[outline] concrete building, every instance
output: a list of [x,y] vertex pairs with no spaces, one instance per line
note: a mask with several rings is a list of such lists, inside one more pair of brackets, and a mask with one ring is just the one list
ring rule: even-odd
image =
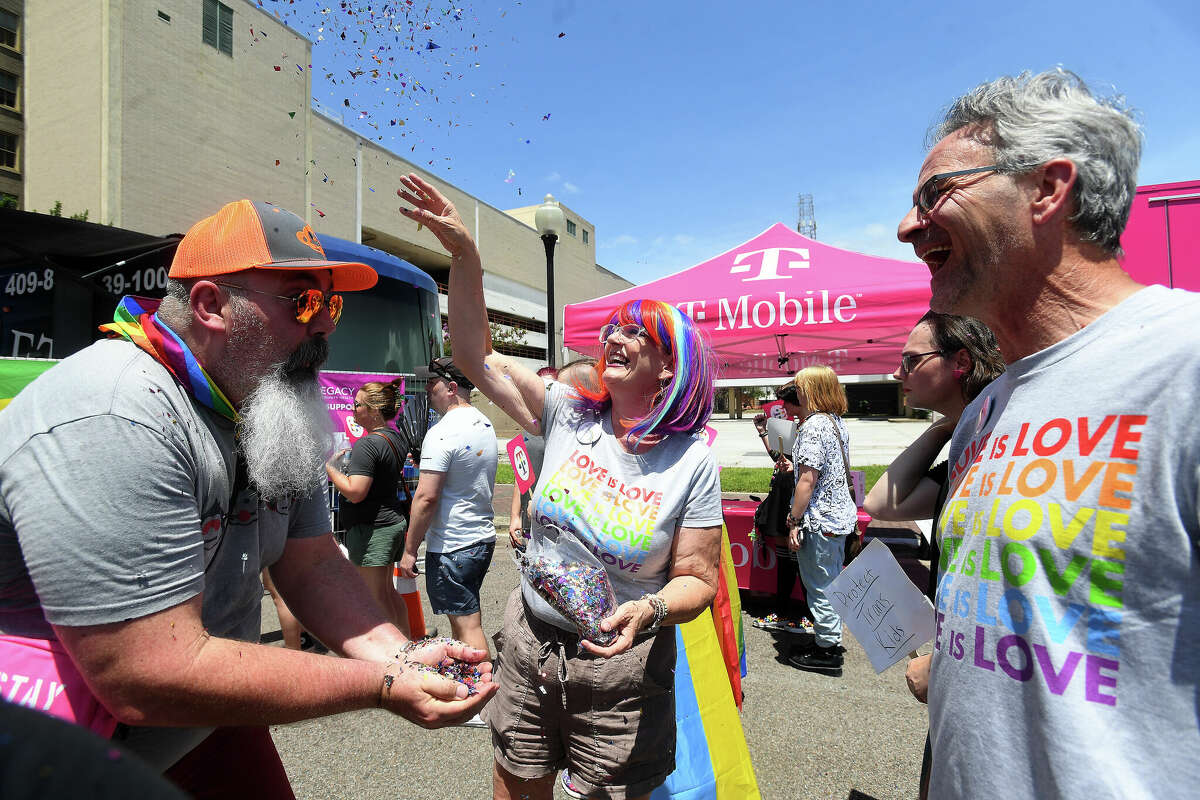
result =
[[[409,261],[445,284],[450,260],[433,236],[396,213],[399,176],[418,172],[453,200],[483,253],[486,299],[494,321],[518,332],[523,342],[500,347],[536,366],[546,362],[546,348],[561,342],[562,305],[620,290],[633,284],[595,264],[595,227],[575,211],[563,207],[569,224],[555,251],[555,343],[546,337],[545,250],[532,222],[534,206],[504,212],[363,137],[312,107],[311,42],[247,0],[38,0],[27,7],[18,44],[24,41],[24,181],[22,208],[46,209],[61,201],[64,215],[87,211],[91,220],[153,234],[180,232],[227,201],[243,196],[267,200],[303,215],[315,230],[373,246]],[[0,38],[0,59],[8,53]]]
[[23,0],[0,0],[0,207],[10,206],[20,208],[23,195],[23,151],[25,142],[23,112],[24,88],[24,68],[23,57],[24,45]]

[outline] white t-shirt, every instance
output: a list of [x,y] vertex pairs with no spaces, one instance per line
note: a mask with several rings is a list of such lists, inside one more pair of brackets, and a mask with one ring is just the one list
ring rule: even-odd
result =
[[1200,295],[1156,286],[1142,289],[1074,335],[1012,364],[963,413],[950,446],[950,490],[938,523],[942,555],[929,700],[933,757],[931,798],[1161,798],[1194,796],[1200,783],[1200,729],[1197,708],[1200,673],[1200,522],[1197,505],[1200,457],[1200,346]]
[[[619,604],[659,590],[666,584],[674,536],[679,527],[701,528],[722,525],[720,484],[714,456],[701,438],[684,434],[669,435],[643,455],[627,453],[613,434],[609,416],[580,413],[569,388],[557,383],[548,385],[543,420],[545,455],[530,509],[535,529],[551,523],[580,538],[603,562]],[[523,594],[532,612],[541,619],[571,632],[577,630],[543,600],[528,582],[522,582]]]
[[445,478],[434,518],[427,533],[427,550],[431,552],[450,552],[495,539],[494,516],[492,504],[497,463],[497,439],[492,425],[480,411],[470,406],[459,406],[448,411],[426,434],[421,449],[420,470],[444,473]]

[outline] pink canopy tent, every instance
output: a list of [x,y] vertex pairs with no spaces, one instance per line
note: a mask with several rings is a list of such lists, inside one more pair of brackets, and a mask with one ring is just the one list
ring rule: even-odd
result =
[[718,354],[720,379],[760,379],[785,377],[811,364],[827,364],[840,375],[889,374],[897,367],[901,348],[914,323],[929,309],[929,269],[922,263],[869,256],[835,248],[804,237],[779,222],[747,242],[698,265],[652,282],[585,302],[565,306],[565,345],[578,352],[599,355],[598,332],[621,303],[634,299],[657,299],[674,304],[696,322]]

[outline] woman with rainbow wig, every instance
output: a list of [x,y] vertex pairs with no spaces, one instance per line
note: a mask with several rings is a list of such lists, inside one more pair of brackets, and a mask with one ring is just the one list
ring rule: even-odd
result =
[[714,600],[722,520],[716,461],[700,434],[712,411],[715,359],[691,320],[668,303],[639,299],[620,306],[597,335],[601,350],[595,386],[546,384],[531,370],[492,349],[486,317],[479,252],[453,205],[421,177],[409,174],[398,194],[414,207],[400,212],[432,231],[452,257],[449,285],[449,325],[456,365],[486,395],[528,431],[545,437],[545,456],[529,508],[535,528],[578,538],[603,564],[620,605],[600,626],[619,635],[606,647],[584,639],[524,581],[509,597],[502,632],[495,637],[497,694],[481,714],[492,730],[495,799],[551,800],[556,773],[566,767],[578,796],[635,799],[647,797],[675,769],[674,633],[668,626],[693,620]]

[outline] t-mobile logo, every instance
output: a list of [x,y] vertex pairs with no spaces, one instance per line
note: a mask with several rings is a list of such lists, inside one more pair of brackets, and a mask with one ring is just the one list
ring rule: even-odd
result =
[[742,253],[737,255],[730,270],[730,274],[738,274],[750,272],[754,266],[740,263],[748,257],[761,254],[757,274],[751,277],[742,278],[743,281],[753,281],[787,279],[794,277],[790,274],[780,274],[780,253],[797,254],[802,260],[789,261],[781,265],[787,269],[806,269],[810,267],[808,248],[798,248],[776,247]]

